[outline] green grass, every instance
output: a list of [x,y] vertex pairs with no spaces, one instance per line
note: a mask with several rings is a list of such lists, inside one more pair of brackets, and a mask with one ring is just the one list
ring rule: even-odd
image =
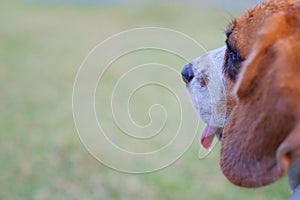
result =
[[[223,29],[231,19],[231,14],[185,5],[168,4],[132,7],[128,6],[118,7],[106,7],[38,5],[22,3],[13,1],[0,1],[0,103],[0,143],[1,147],[0,156],[0,199],[102,199],[106,200],[173,199],[216,199],[271,200],[287,199],[289,193],[286,178],[270,186],[258,189],[243,189],[232,185],[223,176],[218,166],[219,148],[215,149],[207,159],[199,161],[197,157],[198,140],[196,141],[187,153],[173,165],[158,172],[141,175],[135,175],[120,173],[105,167],[88,154],[78,138],[72,116],[72,88],[78,68],[85,57],[94,46],[113,34],[132,28],[147,26],[159,26],[174,29],[188,34],[209,49],[216,48],[224,43]],[[134,112],[136,117],[142,123],[146,123],[148,118],[138,110],[145,111],[144,102],[137,102]],[[118,71],[112,71],[110,76],[115,77]],[[165,94],[152,93],[158,97]],[[184,63],[179,63],[177,70]],[[197,116],[191,113],[192,119]],[[165,57],[161,59],[172,61]],[[106,84],[111,85],[108,79]]]

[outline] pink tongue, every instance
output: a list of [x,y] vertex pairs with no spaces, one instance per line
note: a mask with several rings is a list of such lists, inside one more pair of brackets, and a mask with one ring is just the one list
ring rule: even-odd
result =
[[209,149],[211,145],[215,135],[214,135],[218,128],[209,126],[206,126],[202,134],[201,139],[201,143],[204,148]]

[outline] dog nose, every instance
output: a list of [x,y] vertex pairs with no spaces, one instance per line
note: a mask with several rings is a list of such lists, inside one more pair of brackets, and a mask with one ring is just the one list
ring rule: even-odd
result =
[[194,77],[194,74],[192,70],[192,65],[193,64],[189,63],[188,64],[183,67],[185,68],[183,68],[181,73],[183,80],[185,83],[189,83]]

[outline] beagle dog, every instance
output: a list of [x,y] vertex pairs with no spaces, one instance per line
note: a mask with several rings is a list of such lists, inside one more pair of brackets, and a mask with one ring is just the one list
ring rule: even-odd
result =
[[244,187],[260,187],[274,182],[280,178],[287,172],[291,190],[295,191],[300,185],[300,0],[268,0],[258,5],[233,21],[225,32],[227,37],[225,46],[210,52],[192,61],[183,68],[182,75],[184,81],[194,108],[201,118],[207,125],[201,137],[201,144],[206,148],[210,148],[212,140],[216,135],[222,140],[221,148],[220,165],[224,174],[233,184]]

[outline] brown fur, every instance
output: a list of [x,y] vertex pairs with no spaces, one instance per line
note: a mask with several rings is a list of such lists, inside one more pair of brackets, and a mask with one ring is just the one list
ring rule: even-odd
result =
[[300,41],[300,0],[271,0],[261,4],[233,22],[230,28],[231,34],[229,38],[230,42],[236,46],[240,53],[246,60],[235,86],[231,83],[227,88],[234,91],[232,96],[228,97],[231,103],[235,105],[228,121],[225,126],[223,133],[220,165],[225,176],[234,184],[246,187],[256,187],[265,185],[273,182],[280,178],[287,170],[292,160],[300,156]]

